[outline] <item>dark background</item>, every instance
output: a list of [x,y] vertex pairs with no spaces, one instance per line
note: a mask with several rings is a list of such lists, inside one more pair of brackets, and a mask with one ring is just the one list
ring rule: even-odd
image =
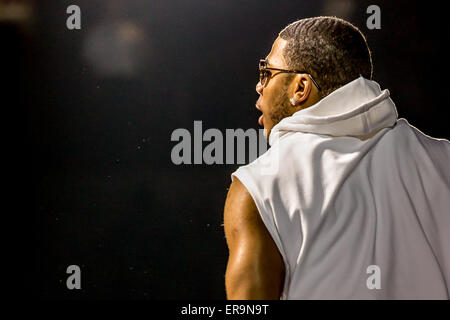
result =
[[[222,227],[222,211],[231,174],[239,165],[174,165],[169,157],[172,148],[171,133],[179,127],[193,132],[193,120],[202,120],[204,131],[208,128],[257,128],[258,112],[255,108],[258,59],[266,56],[279,31],[289,23],[301,18],[320,15],[335,15],[351,21],[366,35],[373,54],[374,80],[389,89],[400,116],[432,137],[449,138],[446,94],[448,90],[447,66],[442,47],[449,37],[440,2],[382,1],[266,1],[194,0],[190,1],[114,0],[78,0],[74,1],[0,1],[0,34],[2,41],[2,66],[9,84],[3,87],[3,105],[14,112],[15,118],[4,117],[4,121],[19,128],[20,135],[6,133],[4,140],[12,142],[18,168],[15,188],[21,196],[12,214],[20,220],[21,227],[15,231],[17,238],[27,239],[19,252],[28,271],[21,291],[41,298],[142,299],[225,299],[224,276],[227,259],[227,250]],[[82,290],[66,289],[66,267],[72,264],[80,265],[82,273]],[[366,9],[372,3],[381,7],[381,30],[368,30]],[[66,7],[76,3],[81,9],[81,30],[68,30]],[[13,4],[29,9],[19,13],[6,12],[5,6]]]

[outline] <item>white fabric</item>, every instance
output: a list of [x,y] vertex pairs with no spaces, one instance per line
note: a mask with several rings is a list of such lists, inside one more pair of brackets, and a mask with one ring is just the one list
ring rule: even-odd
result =
[[[263,220],[284,259],[286,273],[282,299],[450,299],[450,141],[428,137],[403,119],[397,119],[397,112],[387,90],[381,91],[378,83],[360,77],[334,92],[316,104],[280,121],[272,130],[269,141],[271,148],[252,163],[241,167],[231,175],[241,181],[252,196]],[[369,289],[368,278],[372,276],[371,265],[380,267],[380,289]]]

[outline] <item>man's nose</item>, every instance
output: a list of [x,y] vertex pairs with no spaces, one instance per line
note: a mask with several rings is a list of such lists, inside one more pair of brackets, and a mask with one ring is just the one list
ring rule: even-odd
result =
[[259,81],[256,86],[256,88],[255,88],[257,93],[261,95],[263,91],[263,86],[260,81]]

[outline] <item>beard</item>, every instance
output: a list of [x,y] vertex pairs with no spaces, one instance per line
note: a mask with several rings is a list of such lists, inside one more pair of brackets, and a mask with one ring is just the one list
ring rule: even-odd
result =
[[292,107],[287,96],[287,94],[285,90],[282,95],[274,102],[274,107],[270,110],[268,114],[274,126],[277,124],[283,119],[292,115],[291,111]]

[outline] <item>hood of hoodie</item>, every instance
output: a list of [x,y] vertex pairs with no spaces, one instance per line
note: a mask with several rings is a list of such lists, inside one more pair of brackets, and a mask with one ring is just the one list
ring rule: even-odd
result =
[[381,91],[379,84],[374,81],[366,79],[361,76],[336,90],[312,106],[298,111],[291,116],[283,119],[276,125],[272,129],[269,138],[269,144],[272,145],[285,134],[291,132],[299,132],[321,134],[335,136],[350,136],[362,138],[372,134],[384,128],[393,126],[397,122],[398,114],[394,103],[391,99],[388,89]]

